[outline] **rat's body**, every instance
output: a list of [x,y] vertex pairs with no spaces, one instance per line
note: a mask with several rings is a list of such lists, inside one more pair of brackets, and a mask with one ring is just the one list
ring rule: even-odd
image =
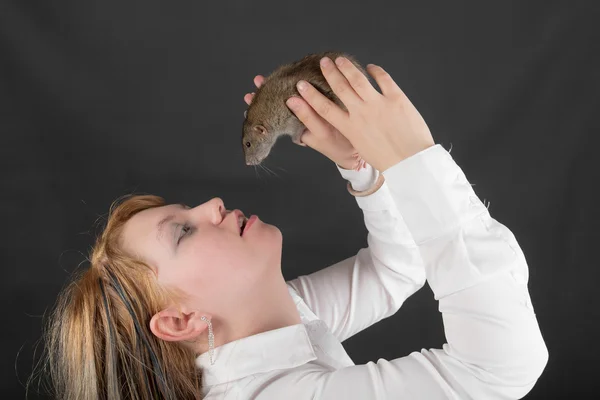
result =
[[280,66],[268,76],[257,90],[246,112],[243,125],[242,144],[247,165],[256,165],[261,163],[269,154],[272,147],[280,136],[289,135],[295,143],[301,144],[300,137],[306,128],[302,122],[290,111],[286,104],[286,100],[295,95],[300,96],[295,84],[300,80],[305,80],[345,111],[348,110],[334,93],[321,72],[320,59],[326,56],[333,60],[339,56],[343,56],[350,61],[369,79],[369,77],[363,67],[350,55],[346,53],[329,51],[307,55],[298,61]]

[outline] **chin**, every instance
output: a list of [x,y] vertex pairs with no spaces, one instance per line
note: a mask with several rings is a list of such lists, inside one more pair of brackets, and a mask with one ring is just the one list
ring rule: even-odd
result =
[[251,228],[258,230],[254,233],[266,238],[267,237],[271,238],[278,237],[280,242],[281,240],[282,234],[280,230],[277,226],[267,223],[263,221],[259,218]]
[[283,236],[282,238],[282,233],[279,228],[273,225],[265,224],[264,228],[265,230],[265,236],[264,241],[265,247],[269,249],[269,253],[275,251],[281,252],[282,242]]
[[261,227],[263,231],[260,240],[260,248],[261,258],[267,261],[267,264],[280,263],[282,254],[282,234],[279,228],[273,225],[267,224],[263,224]]

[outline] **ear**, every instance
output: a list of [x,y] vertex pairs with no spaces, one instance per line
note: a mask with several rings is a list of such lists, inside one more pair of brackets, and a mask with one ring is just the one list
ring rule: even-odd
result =
[[258,133],[262,135],[266,135],[267,131],[265,127],[262,125],[256,125],[254,128]]
[[168,341],[177,341],[192,340],[202,334],[207,327],[207,324],[201,320],[201,316],[206,316],[210,321],[211,315],[194,311],[187,313],[183,312],[175,308],[171,307],[154,314],[150,322],[150,328],[154,335],[163,340]]

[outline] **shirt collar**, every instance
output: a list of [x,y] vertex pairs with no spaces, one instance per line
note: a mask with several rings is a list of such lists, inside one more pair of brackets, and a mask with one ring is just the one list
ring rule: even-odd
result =
[[202,376],[203,386],[213,386],[242,378],[254,374],[273,370],[293,368],[313,360],[317,358],[304,324],[297,324],[264,332],[236,340],[214,348],[213,360],[214,364],[210,364],[209,352],[203,353],[196,358],[196,366],[202,369]]

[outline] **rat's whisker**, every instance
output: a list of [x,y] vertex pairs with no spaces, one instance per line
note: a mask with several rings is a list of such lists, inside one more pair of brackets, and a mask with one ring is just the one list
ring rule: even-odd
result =
[[262,170],[266,172],[268,176],[269,174],[270,176],[270,171],[263,165],[262,164],[258,164]]
[[266,165],[262,164],[261,163],[261,168],[265,171],[270,175],[272,174],[272,172]]
[[260,171],[263,170],[262,166],[259,164],[255,164],[257,165],[254,165],[255,170],[257,173],[257,175],[262,177],[260,174]]
[[253,166],[257,179],[262,180],[262,176],[259,173],[258,169],[256,165],[253,165]]
[[277,173],[276,173],[269,168],[265,165],[264,164],[264,168],[268,171],[273,175],[278,178],[280,179],[282,178],[278,176]]
[[265,170],[270,176],[274,175],[273,171],[271,171],[266,165],[262,165],[261,163],[261,165],[264,171]]
[[276,172],[271,170],[276,177],[280,179],[284,179],[283,178],[279,176]]

